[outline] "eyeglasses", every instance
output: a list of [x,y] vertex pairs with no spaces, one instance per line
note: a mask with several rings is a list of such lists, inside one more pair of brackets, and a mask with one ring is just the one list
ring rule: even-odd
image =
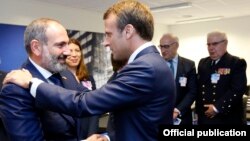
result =
[[207,43],[207,46],[215,46],[226,41],[227,40],[221,40],[221,41],[209,43]]
[[157,46],[161,48],[161,49],[165,48],[163,49],[168,49],[169,48],[176,43],[178,42],[174,42],[168,45],[167,44],[165,45],[161,45]]

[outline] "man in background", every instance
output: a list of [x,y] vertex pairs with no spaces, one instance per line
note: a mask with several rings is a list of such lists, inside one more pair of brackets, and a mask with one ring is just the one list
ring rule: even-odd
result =
[[179,47],[179,39],[175,35],[167,33],[162,36],[160,40],[160,44],[159,46],[163,57],[166,61],[166,63],[170,68],[171,69],[175,79],[176,89],[176,96],[175,107],[173,113],[174,124],[187,125],[192,125],[192,111],[191,106],[194,101],[197,94],[197,85],[196,70],[194,61],[188,59],[180,56],[177,51]]
[[[115,137],[116,141],[157,141],[159,124],[172,124],[173,120],[172,116],[175,96],[175,88],[174,79],[169,68],[166,65],[165,61],[160,55],[156,47],[151,42],[154,31],[154,24],[153,17],[148,7],[134,0],[124,0],[116,3],[107,10],[104,14],[105,35],[104,44],[106,47],[110,47],[115,60],[128,60],[128,63],[119,72],[114,80],[108,83],[99,89],[87,93],[67,90],[62,88],[44,83],[34,78],[25,70],[15,70],[6,77],[5,82],[13,82],[26,88],[31,81],[30,90],[36,90],[31,94],[35,97],[36,105],[43,108],[78,116],[86,116],[96,114],[103,114],[107,112],[113,112],[114,119]],[[166,76],[162,77],[163,73]]]
[[225,33],[219,31],[215,31],[207,34],[207,44],[209,56],[200,60],[198,67],[198,85],[199,91],[198,96],[196,100],[196,109],[198,116],[198,124],[202,125],[205,124],[245,124],[244,117],[243,119],[244,114],[243,101],[243,95],[246,91],[247,86],[246,69],[247,65],[245,60],[241,58],[232,55],[227,52],[228,39]]

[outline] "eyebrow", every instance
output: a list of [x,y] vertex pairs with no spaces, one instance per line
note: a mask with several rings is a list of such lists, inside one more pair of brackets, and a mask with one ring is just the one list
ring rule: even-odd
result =
[[69,43],[65,42],[66,41],[60,41],[62,42],[58,42],[53,45],[59,46],[57,45],[61,46]]

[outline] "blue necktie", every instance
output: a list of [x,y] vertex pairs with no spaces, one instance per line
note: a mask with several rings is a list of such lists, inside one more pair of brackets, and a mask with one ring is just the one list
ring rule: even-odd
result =
[[48,78],[48,79],[56,85],[61,86],[63,86],[61,81],[61,77],[59,73],[54,73],[53,75]]
[[169,60],[168,62],[170,63],[170,68],[172,72],[173,76],[174,75],[174,71],[173,60]]

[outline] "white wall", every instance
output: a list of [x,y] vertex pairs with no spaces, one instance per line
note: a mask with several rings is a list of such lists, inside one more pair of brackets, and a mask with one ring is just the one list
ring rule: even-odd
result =
[[155,24],[155,28],[154,35],[152,42],[157,46],[159,45],[159,41],[161,37],[163,34],[168,32],[168,26],[161,24]]
[[[183,56],[193,60],[196,62],[196,66],[198,65],[198,61],[202,58],[208,56],[208,53],[206,43],[206,39],[207,33],[208,33],[215,30],[219,30],[224,32],[227,33],[228,39],[229,40],[228,47],[228,52],[232,54],[243,58],[247,61],[248,65],[250,64],[250,16],[246,16],[244,17],[234,18],[221,20],[217,21],[203,22],[190,24],[180,25],[169,26],[169,32],[173,33],[179,37],[180,41],[180,46],[178,50],[179,54]],[[247,70],[248,84],[250,84],[250,70],[248,67]]]
[[0,23],[4,23],[21,25],[25,25],[29,24],[32,20],[42,17],[47,17],[56,19],[60,21],[66,28],[74,30],[90,31],[97,32],[103,32],[104,30],[103,25],[102,14],[95,13],[82,10],[78,9],[55,5],[33,0],[0,0],[1,1],[0,8],[1,9],[0,16]]
[[[104,13],[96,13],[83,10],[74,8],[71,8],[54,4],[50,4],[38,1],[30,0],[0,0],[0,10],[1,8],[0,17],[0,23],[12,24],[19,25],[27,25],[33,20],[42,17],[47,17],[59,20],[67,29],[78,30],[84,31],[99,32],[103,33],[104,31],[104,26],[102,18],[103,14]],[[158,44],[158,38],[164,33],[161,33],[167,31],[167,26],[165,25],[156,25],[155,28],[155,36],[153,40],[154,44]]]

